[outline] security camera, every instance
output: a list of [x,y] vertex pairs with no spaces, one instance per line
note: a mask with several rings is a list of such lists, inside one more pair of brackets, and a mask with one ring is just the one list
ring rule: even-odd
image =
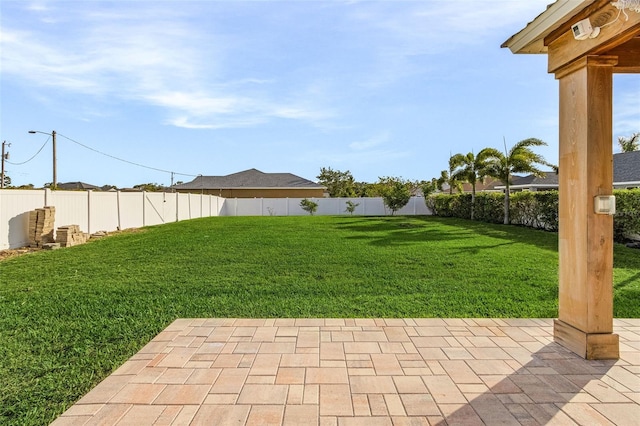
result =
[[592,26],[588,18],[578,22],[571,27],[573,35],[576,40],[584,40],[588,38],[593,38],[597,37],[600,32],[600,27],[592,27]]

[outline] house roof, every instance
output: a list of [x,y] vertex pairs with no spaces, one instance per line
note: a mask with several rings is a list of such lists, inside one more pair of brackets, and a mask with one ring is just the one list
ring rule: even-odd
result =
[[544,45],[544,38],[571,19],[579,12],[597,0],[558,0],[547,6],[547,9],[530,22],[520,31],[512,36],[501,45],[502,48],[508,47],[514,53],[527,53],[534,54],[547,52],[547,46]]
[[82,182],[68,182],[66,183],[59,183],[56,185],[57,189],[64,190],[101,190],[101,188],[97,186]]
[[544,172],[544,176],[540,177],[534,175],[530,175],[519,177],[516,180],[514,177],[512,186],[520,186],[524,185],[529,186],[558,186],[559,182],[558,179],[558,174],[555,172]]
[[[634,151],[632,152],[617,153],[613,155],[613,185],[634,184],[640,184],[640,151]],[[559,185],[558,175],[554,172],[545,172],[545,177],[538,177],[531,175],[520,177],[514,177],[513,182],[510,186],[512,189],[525,188],[557,188]],[[504,185],[495,187],[499,189],[505,189]]]
[[614,173],[614,183],[628,183],[632,182],[636,183],[640,182],[640,151],[634,151],[630,152],[618,153],[613,155]]
[[174,185],[175,189],[193,190],[214,189],[298,189],[302,188],[311,189],[324,189],[324,186],[290,173],[265,173],[254,168],[240,172],[223,176],[198,176],[192,181],[184,184]]
[[[485,177],[482,183],[479,180],[476,184],[476,192],[489,191],[493,191],[497,185],[499,185],[502,183],[500,181],[494,178],[490,177]],[[463,192],[468,193],[472,192],[472,185],[466,182],[462,184],[462,188]],[[448,185],[447,188],[448,191]]]

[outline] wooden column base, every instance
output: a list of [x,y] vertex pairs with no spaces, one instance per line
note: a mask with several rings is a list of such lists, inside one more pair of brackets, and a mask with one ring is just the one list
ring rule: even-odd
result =
[[596,334],[584,332],[558,319],[554,320],[554,341],[585,359],[595,360],[602,359],[619,359],[619,335],[611,333]]

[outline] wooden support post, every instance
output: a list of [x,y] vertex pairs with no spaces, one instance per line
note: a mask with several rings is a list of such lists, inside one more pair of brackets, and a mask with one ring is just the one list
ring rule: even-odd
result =
[[612,106],[613,68],[617,62],[617,57],[607,56],[586,56],[558,69],[555,74],[560,86],[559,221],[559,316],[554,325],[554,340],[586,359],[615,359],[619,357],[618,335],[613,334],[613,220],[609,215],[595,214],[594,209],[594,196],[599,195],[611,195],[613,190]]

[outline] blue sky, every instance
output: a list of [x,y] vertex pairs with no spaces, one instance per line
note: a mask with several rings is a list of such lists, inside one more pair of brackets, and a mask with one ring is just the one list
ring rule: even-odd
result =
[[[58,182],[78,181],[127,187],[148,182],[170,185],[172,170],[176,181],[190,181],[194,175],[224,175],[252,168],[268,172],[290,172],[315,181],[321,167],[350,171],[358,181],[374,182],[382,175],[417,180],[433,178],[446,168],[450,153],[466,153],[490,146],[497,148],[534,136],[550,144],[539,152],[552,162],[558,162],[558,84],[546,71],[546,55],[515,55],[499,45],[545,9],[550,0],[372,1],[49,1],[3,0],[0,6],[1,37],[0,42],[0,138],[12,144],[7,172],[15,185],[52,181],[51,142],[29,161],[49,138],[43,134],[28,134],[28,130],[57,131]],[[614,139],[640,130],[640,75],[614,76]]]

